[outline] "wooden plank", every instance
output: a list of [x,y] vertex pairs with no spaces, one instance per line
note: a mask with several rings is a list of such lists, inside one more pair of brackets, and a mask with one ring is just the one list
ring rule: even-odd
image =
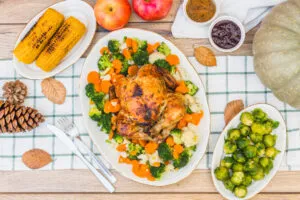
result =
[[[41,11],[52,5],[61,1],[63,0],[1,0],[0,3],[0,24],[20,24],[27,23],[37,14]],[[158,21],[159,22],[170,22],[174,20],[177,11],[180,5],[182,0],[174,0],[172,7],[167,17],[163,19]],[[133,22],[143,22],[143,20],[135,14],[133,10],[132,11],[132,15],[130,21]],[[94,6],[96,0],[84,0],[92,6]]]
[[[201,45],[211,47],[209,43],[208,39],[177,39],[172,36],[170,30],[172,23],[129,23],[128,27],[133,28],[138,28],[152,31],[160,34],[167,39],[171,41],[187,56],[193,56],[193,52],[194,52],[193,48]],[[12,58],[12,52],[16,41],[19,34],[23,29],[25,25],[0,25],[0,47],[1,51],[0,55],[0,59],[5,59]],[[248,33],[246,39],[245,44],[237,51],[226,55],[252,55],[252,45],[251,43],[253,39],[254,35],[258,28],[255,28]],[[93,46],[99,39],[108,33],[108,32],[103,29],[99,28],[93,40],[92,44],[83,56],[86,57]],[[215,51],[216,55],[225,55],[224,53],[219,52]]]
[[[48,200],[105,200],[121,200],[144,199],[167,200],[204,200],[202,199],[209,200],[220,200],[224,199],[218,194],[8,194],[0,194],[0,199],[11,200],[23,200],[27,199],[34,200],[41,200],[39,199]],[[259,194],[251,199],[256,200],[299,200],[300,198],[299,194]]]
[[[14,171],[0,172],[0,184],[1,182],[0,193],[75,193],[105,193],[106,191],[93,175],[87,170],[57,170],[53,171]],[[206,170],[195,170],[190,176],[179,183],[163,187],[156,187],[140,184],[125,178],[114,171],[114,173],[119,181],[116,183],[117,193],[177,193],[217,193],[212,181],[210,171]],[[300,179],[300,173],[293,171],[279,171],[271,182],[263,191],[265,193],[300,193],[300,189],[299,185]]]

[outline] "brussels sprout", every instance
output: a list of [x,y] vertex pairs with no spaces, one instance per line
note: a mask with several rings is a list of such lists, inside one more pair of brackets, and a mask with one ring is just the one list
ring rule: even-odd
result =
[[244,198],[247,194],[247,188],[244,186],[239,186],[235,188],[234,191],[235,196],[239,198]]
[[265,134],[270,134],[272,132],[273,128],[273,122],[269,120],[270,121],[265,122],[264,127],[265,125]]
[[240,138],[241,135],[240,130],[236,129],[231,129],[230,131],[229,129],[228,135],[228,139],[232,141],[235,141]]
[[250,127],[242,124],[239,125],[239,129],[240,131],[242,136],[248,136],[249,135],[251,131]]
[[269,174],[269,173],[273,168],[273,161],[271,160],[269,160],[269,164],[264,168],[264,172],[265,174]]
[[257,163],[253,160],[248,160],[244,166],[244,171],[247,172],[252,172],[256,171],[258,167]]
[[256,163],[258,164],[259,162],[260,157],[257,156],[251,159],[252,160]]
[[266,124],[263,124],[256,122],[252,124],[251,128],[252,132],[259,135],[263,135],[268,133],[268,132],[266,128]]
[[224,152],[227,154],[231,154],[235,152],[237,148],[237,145],[229,141],[227,141],[226,143],[225,141],[224,148]]
[[275,145],[277,137],[276,135],[266,135],[263,137],[263,141],[266,147],[271,147]]
[[255,145],[257,149],[257,155],[260,156],[264,156],[265,154],[265,145],[262,143],[259,143],[255,144]]
[[250,138],[254,143],[258,143],[263,141],[263,137],[264,136],[260,135],[253,133],[252,133],[250,134]]
[[233,159],[238,162],[241,163],[245,163],[246,162],[246,158],[242,152],[241,151],[237,151],[233,153]]
[[234,163],[232,167],[232,171],[235,172],[241,172],[245,169],[244,168],[243,164],[239,163]]
[[220,164],[222,167],[231,168],[234,162],[234,159],[231,157],[225,157],[221,162],[221,164]]
[[265,175],[264,174],[263,168],[256,168],[258,169],[254,172],[250,173],[253,179],[255,180],[259,180],[263,179]]
[[262,122],[266,121],[268,116],[267,115],[262,109],[258,108],[257,108],[252,111],[253,118],[254,116],[255,121],[259,121]]
[[247,187],[247,186],[251,185],[252,181],[252,177],[249,175],[245,175],[245,177],[242,183],[242,185]]
[[251,145],[247,146],[244,150],[243,148],[244,155],[248,158],[254,158],[257,154],[257,149],[254,145]]
[[227,168],[223,167],[217,167],[214,172],[215,175],[217,179],[222,181],[228,179],[230,174],[229,175],[229,170]]
[[236,141],[238,142],[236,142],[239,149],[242,149],[249,145],[250,145],[250,140],[248,138],[244,137],[245,138],[241,138]]
[[243,181],[245,176],[244,172],[233,172],[231,179],[230,179],[233,184],[237,186],[241,184]]
[[278,153],[280,153],[280,151],[273,147],[268,147],[266,150],[265,155],[270,158],[273,159],[275,158]]
[[226,189],[231,190],[229,191],[233,191],[235,187],[235,186],[229,178],[228,180],[226,180],[223,182]]
[[251,126],[253,124],[254,120],[254,118],[251,113],[247,112],[246,112],[242,113],[242,114],[240,118],[240,120],[244,125]]
[[261,157],[263,158],[260,158],[259,162],[262,167],[266,168],[269,164],[271,160],[270,159],[266,157]]

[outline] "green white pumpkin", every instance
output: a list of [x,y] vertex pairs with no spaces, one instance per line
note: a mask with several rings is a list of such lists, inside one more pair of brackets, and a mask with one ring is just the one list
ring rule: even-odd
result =
[[300,0],[290,0],[273,8],[263,21],[261,26],[255,36],[253,46],[254,61],[255,71],[264,85],[272,90],[276,97],[282,101],[287,103],[296,108],[300,108]]

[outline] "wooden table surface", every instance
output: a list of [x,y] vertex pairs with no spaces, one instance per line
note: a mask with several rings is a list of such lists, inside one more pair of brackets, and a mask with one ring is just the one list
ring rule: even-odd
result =
[[[116,187],[116,193],[112,194],[108,194],[102,186],[88,170],[57,170],[55,171],[0,171],[0,199],[45,199],[78,199],[87,200],[106,199],[113,200],[120,199],[124,200],[141,199],[146,199],[165,200],[169,199],[176,200],[203,199],[207,200],[214,199],[223,199],[217,192],[212,182],[210,171],[206,170],[196,170],[186,179],[176,184],[165,187],[155,187],[143,185],[129,180],[114,172],[118,180]],[[32,17],[44,9],[61,0],[0,0],[0,59],[8,59],[12,58],[12,51],[16,40],[19,34]],[[173,6],[169,15],[165,19],[155,22],[145,22],[133,14],[127,27],[134,27],[153,31],[158,33],[175,43],[175,45],[184,52],[186,56],[193,56],[193,48],[200,45],[209,46],[208,39],[177,39],[173,38],[170,30],[178,8],[182,0],[174,0]],[[280,171],[267,187],[258,195],[254,199],[276,200],[289,199],[300,199],[300,172],[286,172]],[[245,43],[240,50],[231,55],[251,55],[251,44],[257,28],[253,28],[247,35]],[[103,28],[98,27],[93,43],[103,36],[108,33]],[[86,1],[93,6],[95,2],[91,0]],[[218,52],[215,52],[219,55],[225,55]],[[88,50],[84,56],[90,51]]]

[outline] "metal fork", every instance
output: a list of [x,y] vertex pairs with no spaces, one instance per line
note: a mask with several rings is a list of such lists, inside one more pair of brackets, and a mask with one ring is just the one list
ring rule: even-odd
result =
[[[109,165],[101,156],[97,157],[87,146],[81,139],[77,127],[73,121],[65,117],[60,119],[57,122],[61,129],[74,139],[76,145],[86,153],[88,154],[88,155],[94,162],[98,167],[101,172],[111,183],[115,183],[116,182],[116,178],[114,176],[109,170],[107,166],[108,165]],[[106,163],[107,163],[107,165],[103,164]]]

